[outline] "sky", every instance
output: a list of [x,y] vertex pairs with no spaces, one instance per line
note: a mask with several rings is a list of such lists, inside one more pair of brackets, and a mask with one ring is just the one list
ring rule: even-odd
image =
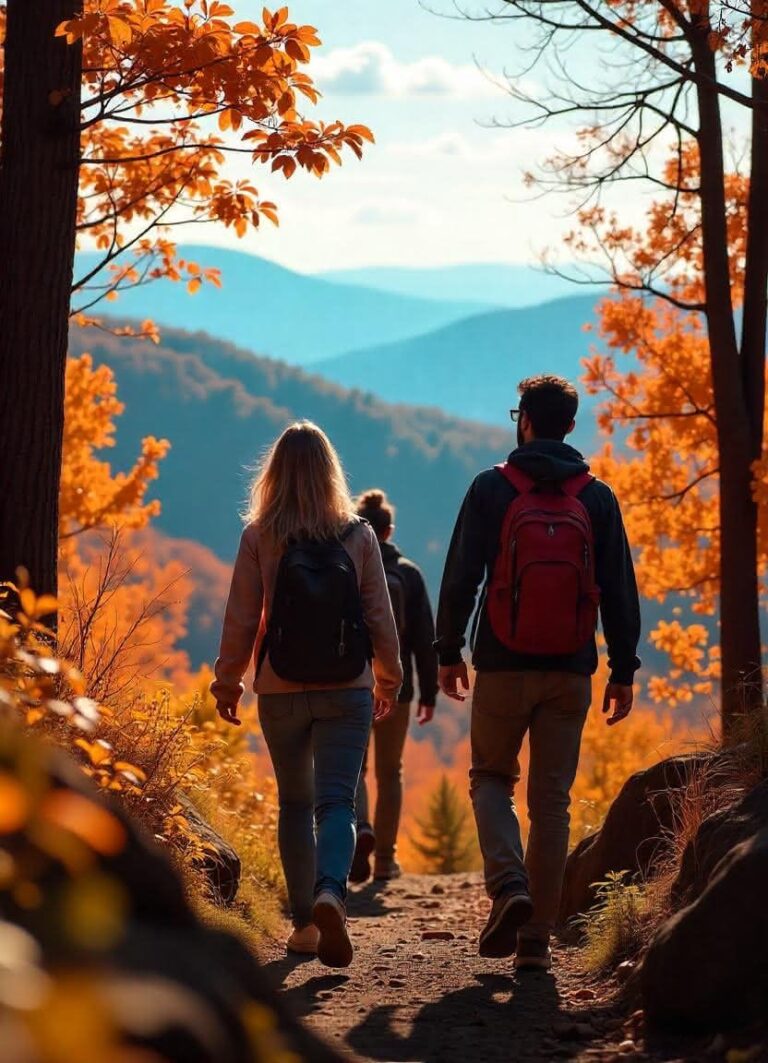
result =
[[[441,17],[418,0],[290,0],[291,20],[316,26],[324,43],[308,69],[325,94],[316,116],[367,124],[377,138],[360,163],[351,154],[322,181],[299,172],[289,183],[260,169],[250,173],[263,197],[277,201],[282,221],[277,231],[269,227],[240,241],[224,230],[207,230],[205,240],[263,255],[302,272],[376,265],[435,266],[472,262],[537,263],[543,251],[557,247],[572,223],[571,204],[561,196],[538,197],[523,185],[522,175],[572,137],[568,129],[492,129],[493,120],[506,122],[521,115],[520,107],[499,84],[505,73],[522,69],[521,28],[513,23],[468,22],[461,18]],[[253,0],[231,0],[241,18],[253,17],[262,7]],[[622,204],[628,216],[639,217],[643,206],[640,195]],[[434,7],[448,14],[451,0],[429,0]],[[238,176],[249,171],[245,161],[238,164]],[[576,54],[573,60],[583,68],[586,57]],[[529,79],[527,86],[535,92],[536,82]]]

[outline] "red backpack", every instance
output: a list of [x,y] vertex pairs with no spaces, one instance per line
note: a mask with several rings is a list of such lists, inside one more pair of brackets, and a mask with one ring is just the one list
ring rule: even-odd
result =
[[600,592],[595,581],[593,532],[588,512],[576,496],[594,478],[586,471],[557,484],[540,484],[512,465],[505,463],[497,469],[519,493],[509,505],[502,527],[499,553],[488,589],[487,612],[495,637],[511,651],[534,655],[566,655],[578,651],[595,633]]

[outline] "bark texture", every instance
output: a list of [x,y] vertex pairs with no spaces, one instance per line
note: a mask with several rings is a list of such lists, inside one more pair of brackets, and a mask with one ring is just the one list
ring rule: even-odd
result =
[[0,580],[13,579],[19,565],[28,569],[32,586],[40,593],[56,591],[58,502],[63,426],[63,402],[69,310],[75,240],[79,155],[79,116],[81,49],[54,35],[57,25],[76,14],[78,0],[8,0],[0,172],[0,476]]

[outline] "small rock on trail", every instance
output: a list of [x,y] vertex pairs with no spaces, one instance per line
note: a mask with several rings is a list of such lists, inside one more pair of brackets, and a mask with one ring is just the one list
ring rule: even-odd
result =
[[[477,956],[477,939],[489,910],[479,875],[407,876],[389,883],[370,883],[349,893],[350,932],[356,953],[351,968],[339,971],[323,967],[318,961],[286,958],[280,942],[264,950],[267,971],[281,989],[286,1004],[348,1059],[400,1063],[541,1063],[554,1057],[597,1062],[626,1057],[626,1033],[622,1031],[621,1011],[602,987],[583,974],[573,948],[556,947],[554,973],[533,972],[517,976],[510,960],[491,961]],[[440,912],[424,907],[436,894],[441,898]],[[650,1060],[636,1045],[630,1059]]]

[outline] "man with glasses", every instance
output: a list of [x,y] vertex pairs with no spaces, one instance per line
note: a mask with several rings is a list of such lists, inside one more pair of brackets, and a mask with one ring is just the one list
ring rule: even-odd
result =
[[[591,699],[591,677],[598,665],[595,633],[598,605],[607,647],[610,676],[601,707],[612,726],[631,712],[640,628],[639,606],[633,563],[618,504],[610,487],[593,477],[581,454],[563,440],[574,429],[579,397],[574,386],[560,377],[542,375],[519,384],[520,404],[509,412],[517,427],[517,445],[504,464],[480,474],[470,487],[458,517],[444,570],[437,621],[440,687],[447,696],[461,702],[469,689],[468,669],[461,653],[481,583],[485,587],[476,615],[472,642],[476,676],[473,694],[471,794],[483,857],[486,885],[493,907],[480,939],[480,954],[489,957],[515,956],[516,969],[551,967],[550,937],[557,915],[568,848],[570,792],[577,768],[582,730]],[[512,793],[519,778],[518,756],[526,732],[530,742],[528,797],[530,832],[525,857]]]

